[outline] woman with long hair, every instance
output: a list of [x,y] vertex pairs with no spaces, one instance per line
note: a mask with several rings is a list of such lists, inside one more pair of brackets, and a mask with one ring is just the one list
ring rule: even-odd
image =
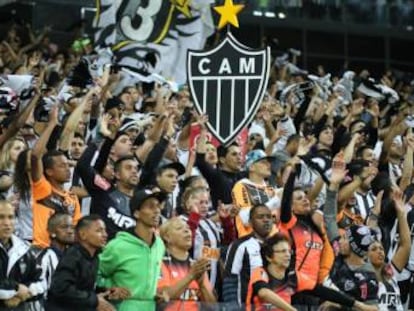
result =
[[15,195],[19,198],[16,202],[17,206],[16,207],[18,224],[17,227],[17,235],[23,239],[27,241],[31,242],[33,238],[33,221],[32,202],[31,183],[30,170],[31,166],[30,162],[31,154],[31,149],[27,149],[20,153],[17,159],[15,172],[14,173],[14,189]]
[[[300,188],[295,189],[294,186],[296,175],[294,170],[289,176],[283,192],[280,231],[289,237],[292,243],[292,259],[290,269],[293,273],[293,279],[292,280],[295,284],[297,293],[292,300],[292,304],[299,310],[318,309],[319,301],[313,300],[313,296],[319,297],[329,301],[338,302],[335,294],[331,297],[329,293],[325,294],[327,288],[322,285],[327,279],[330,271],[334,263],[335,257],[324,224],[319,222],[320,214],[313,210],[309,199],[306,193]],[[337,187],[346,175],[345,163],[343,159],[343,155],[339,154],[334,160],[334,164],[331,171],[329,191],[333,192],[337,191]],[[354,306],[348,298],[346,304],[342,301],[341,305],[357,308],[355,300],[364,301],[361,297],[352,295],[342,287],[338,286],[343,293],[348,294],[354,298]],[[324,210],[329,209],[336,210],[336,198],[334,194],[332,199],[326,201]],[[375,310],[375,307],[362,304],[362,309]],[[338,162],[342,166],[336,166]]]
[[[394,189],[392,194],[393,198],[394,206],[397,216],[399,239],[399,244],[389,263],[385,263],[386,255],[382,243],[378,240],[372,243],[368,249],[368,258],[375,270],[378,283],[378,291],[379,311],[391,310],[402,311],[404,310],[401,299],[400,289],[395,275],[399,273],[403,270],[407,263],[409,258],[411,246],[411,239],[409,227],[403,199],[401,191]],[[377,226],[378,215],[381,211],[374,208],[371,212],[368,220],[368,224],[373,227]],[[380,207],[381,203],[375,206]]]
[[16,198],[11,198],[12,194],[13,176],[15,171],[17,159],[19,155],[23,150],[27,149],[27,145],[24,139],[20,137],[16,136],[5,143],[1,150],[0,155],[0,191],[4,199],[14,200]]

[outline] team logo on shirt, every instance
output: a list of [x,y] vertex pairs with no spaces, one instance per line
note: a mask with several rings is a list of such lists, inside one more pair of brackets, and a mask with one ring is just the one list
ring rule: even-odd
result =
[[345,284],[344,285],[344,290],[346,291],[350,291],[354,289],[355,287],[355,283],[351,280],[346,280]]
[[380,295],[379,300],[379,304],[383,304],[387,305],[389,311],[390,310],[398,310],[396,309],[401,303],[400,295],[396,294],[398,293],[387,292]]
[[118,227],[127,229],[132,227],[135,226],[135,220],[134,220],[130,217],[124,215],[118,212],[115,207],[110,207],[108,210],[108,212],[107,217],[113,221]]
[[318,250],[322,250],[323,248],[323,244],[319,243],[315,241],[306,241],[306,245],[305,243],[306,248],[308,248]]
[[27,265],[24,259],[22,257],[19,262],[19,266],[20,272],[22,275],[26,273],[27,267]]
[[247,124],[251,122],[259,108],[264,95],[269,75],[270,61],[270,49],[253,49],[243,45],[235,39],[231,33],[227,33],[226,37],[216,48],[206,51],[189,51],[187,58],[187,68],[189,85],[196,109],[200,114],[207,114],[209,118],[207,125],[208,129],[221,144],[227,145],[232,142]]

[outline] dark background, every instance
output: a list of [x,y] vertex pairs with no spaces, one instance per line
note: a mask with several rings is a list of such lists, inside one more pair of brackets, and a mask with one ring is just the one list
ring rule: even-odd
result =
[[[295,48],[302,51],[299,66],[314,73],[318,64],[323,64],[327,72],[341,72],[346,65],[357,71],[366,68],[376,76],[380,76],[387,68],[397,72],[401,71],[414,73],[414,1],[403,1],[403,5],[398,6],[395,1],[387,1],[387,5],[380,8],[376,7],[376,1],[365,0],[359,5],[354,1],[342,1],[326,0],[324,5],[318,5],[312,0],[304,0],[302,7],[286,6],[289,1],[273,0],[261,1],[233,0],[246,4],[245,8],[239,16],[240,28],[231,30],[242,43],[254,47],[263,46],[263,41],[271,45],[273,55],[280,55],[289,48]],[[73,41],[82,34],[92,34],[91,23],[95,13],[95,0],[37,0],[35,1],[14,1],[0,7],[0,30],[5,36],[5,31],[13,21],[23,24],[30,23],[34,29],[39,30],[49,24],[52,28],[50,40],[64,47],[70,46]],[[253,16],[254,11],[263,13],[268,12],[274,13],[275,17]],[[287,17],[282,20],[278,17],[278,13],[284,13]],[[224,36],[226,29],[217,35]],[[211,39],[208,43],[213,44],[217,41]],[[221,0],[216,2],[222,4],[225,0]],[[217,20],[217,14],[213,13]]]

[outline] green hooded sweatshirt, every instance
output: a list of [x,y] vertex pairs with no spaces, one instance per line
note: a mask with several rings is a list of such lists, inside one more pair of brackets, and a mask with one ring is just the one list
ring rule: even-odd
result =
[[123,287],[128,289],[131,293],[131,297],[116,304],[115,305],[118,311],[154,311],[156,306],[154,298],[160,273],[160,267],[165,251],[164,242],[156,235],[154,243],[150,246],[131,232],[119,232],[114,239],[109,242],[99,257],[98,285],[105,288],[114,287]]

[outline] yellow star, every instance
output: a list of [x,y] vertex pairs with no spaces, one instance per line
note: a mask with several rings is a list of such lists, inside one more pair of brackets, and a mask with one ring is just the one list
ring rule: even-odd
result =
[[191,17],[191,13],[190,4],[191,0],[171,0],[173,6],[176,6],[174,7],[185,15],[185,16],[190,18]]
[[219,29],[223,28],[226,24],[231,24],[236,27],[238,28],[239,26],[237,15],[244,7],[244,5],[240,4],[235,4],[234,5],[233,0],[225,0],[225,2],[223,6],[218,6],[214,7],[214,10],[220,14],[220,18],[218,27]]

